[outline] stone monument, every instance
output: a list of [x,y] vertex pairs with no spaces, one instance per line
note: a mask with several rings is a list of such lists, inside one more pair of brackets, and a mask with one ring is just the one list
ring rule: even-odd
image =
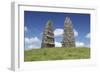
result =
[[67,48],[71,47],[75,47],[75,40],[73,28],[71,19],[68,17],[66,17],[64,24],[64,31],[62,43],[62,47],[69,47]]
[[48,48],[55,47],[54,40],[53,25],[53,22],[50,20],[49,19],[45,27],[45,30],[44,30],[42,39],[41,48]]

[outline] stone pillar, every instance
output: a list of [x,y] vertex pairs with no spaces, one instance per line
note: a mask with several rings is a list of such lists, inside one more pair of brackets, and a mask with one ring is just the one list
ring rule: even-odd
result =
[[53,25],[52,21],[49,20],[46,25],[45,28],[44,32],[43,33],[42,41],[41,48],[48,48],[55,47],[54,40]]
[[63,36],[62,47],[70,47],[68,48],[72,47],[75,47],[75,38],[73,28],[71,19],[68,17],[66,17],[64,24],[64,32]]

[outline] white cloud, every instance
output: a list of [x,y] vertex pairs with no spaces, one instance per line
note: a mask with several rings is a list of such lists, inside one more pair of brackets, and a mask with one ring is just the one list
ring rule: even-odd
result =
[[[55,29],[54,32],[55,37],[59,36],[63,36],[64,31],[62,30],[64,29],[59,28],[57,29]],[[74,34],[76,38],[78,36],[78,32],[74,29]]]
[[63,29],[59,28],[58,28],[54,30],[54,33],[55,37],[58,36],[62,36],[63,34]]
[[33,37],[29,38],[25,38],[25,42],[29,44],[40,42],[40,40],[36,37],[33,38]]
[[86,36],[86,38],[90,38],[90,34],[89,32]]
[[55,47],[62,47],[62,44],[58,42],[55,42]]
[[25,25],[24,30],[24,31],[28,31],[28,29]]
[[85,44],[82,42],[76,42],[76,47],[85,47]]
[[90,44],[87,44],[86,47],[90,48],[91,47]]
[[76,38],[78,36],[78,32],[74,29],[74,34]]
[[28,44],[28,49],[39,49],[41,47],[38,45],[34,44],[30,44],[29,46]]
[[25,40],[25,44],[27,44],[27,48],[40,48],[41,46],[41,40],[39,38],[35,37],[27,38],[26,36]]
[[[86,45],[82,42],[76,42],[76,47],[86,47],[88,46],[84,46]],[[62,43],[58,42],[55,42],[55,47],[62,47]]]
[[29,38],[25,38],[25,43],[29,43],[30,38],[29,40]]

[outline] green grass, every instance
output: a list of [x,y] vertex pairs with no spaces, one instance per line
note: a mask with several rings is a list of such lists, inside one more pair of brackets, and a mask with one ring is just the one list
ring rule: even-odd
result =
[[90,58],[90,48],[86,48],[85,47],[81,48],[43,48],[39,49],[25,50],[24,53],[24,60],[25,62],[30,61],[39,61],[54,60],[64,60],[69,59],[67,60],[72,59],[86,59]]

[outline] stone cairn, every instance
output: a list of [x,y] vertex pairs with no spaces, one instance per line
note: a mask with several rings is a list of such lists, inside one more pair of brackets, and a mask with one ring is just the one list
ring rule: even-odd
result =
[[47,25],[46,23],[45,29],[43,33],[42,41],[41,48],[48,48],[55,47],[54,40],[53,25],[53,24],[51,20],[48,20]]
[[75,47],[75,40],[74,33],[73,29],[72,22],[69,17],[66,17],[64,24],[64,31],[62,43],[62,47]]

